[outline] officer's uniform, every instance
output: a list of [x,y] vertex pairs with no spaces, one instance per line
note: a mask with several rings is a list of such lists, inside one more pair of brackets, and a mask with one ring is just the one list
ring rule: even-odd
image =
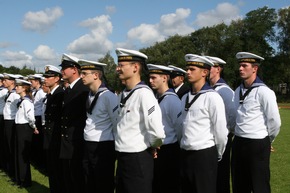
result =
[[[4,151],[5,153],[4,144],[4,124],[3,111],[5,103],[5,97],[8,91],[7,88],[6,89],[3,85],[1,86],[0,87],[0,169],[3,169],[5,172],[7,168],[5,159],[4,155],[5,157]],[[3,74],[0,74],[0,79],[3,80],[4,76]]]
[[[79,78],[72,82],[69,86],[64,93],[64,98],[62,110],[61,121],[61,135],[60,154],[60,158],[63,163],[63,174],[66,192],[72,193],[74,192],[78,193],[84,191],[84,177],[82,168],[83,150],[83,146],[84,142],[83,133],[85,125],[86,119],[86,102],[89,90],[84,84],[83,86],[82,80]],[[63,69],[67,67],[73,67],[80,68],[78,63],[78,59],[72,56],[66,55],[68,54],[63,54],[62,62],[60,65]]]
[[[233,173],[233,189],[235,193],[241,193],[260,192],[267,193],[271,192],[270,187],[270,171],[269,164],[271,144],[280,131],[281,121],[277,104],[275,93],[270,89],[256,76],[256,80],[252,84],[250,88],[245,88],[243,82],[235,91],[236,122],[235,131],[235,137],[233,143],[232,157]],[[254,54],[246,52],[240,52],[235,55],[240,63],[252,63],[257,66],[263,58]]]
[[[165,136],[163,144],[158,151],[156,160],[154,158],[154,174],[153,189],[153,193],[175,193],[179,192],[179,156],[180,150],[178,141],[180,137],[182,126],[181,112],[182,110],[181,105],[181,101],[177,95],[172,88],[170,88],[160,96],[157,96],[158,102],[161,109],[162,115],[162,122],[164,126]],[[159,74],[170,75],[173,69],[165,66],[158,65],[148,64],[149,74]]]
[[[174,88],[174,89],[176,93],[179,96],[180,100],[183,96],[184,95],[188,93],[190,89],[190,88],[187,83],[183,83],[178,86],[179,87]],[[171,74],[171,78],[178,76],[182,76],[185,77],[186,73],[187,72],[182,69],[173,65],[172,65],[167,66],[173,69],[173,70]]]
[[[46,95],[42,89],[41,87],[37,89],[35,87],[32,91],[33,100],[36,124],[37,130],[38,128],[39,134],[37,135],[33,135],[32,144],[32,150],[33,154],[32,156],[32,160],[36,165],[39,169],[44,170],[45,168],[45,164],[46,160],[45,159],[45,155],[43,151],[43,133],[42,124],[43,106],[43,102]],[[41,86],[41,81],[42,75],[40,74],[33,74],[35,75],[30,75],[28,76],[28,80],[34,80],[39,81],[39,82]]]
[[[15,116],[15,137],[16,141],[15,146],[15,153],[16,157],[15,158],[16,164],[15,171],[16,183],[21,186],[26,187],[31,186],[31,172],[30,167],[31,149],[31,145],[34,129],[36,129],[34,113],[34,106],[31,98],[27,97],[21,97],[18,101],[18,108],[17,112]],[[21,86],[25,85],[29,86],[32,84],[26,80],[16,79],[16,84]]]
[[[117,127],[115,133],[115,148],[117,152],[118,165],[117,172],[117,188],[116,192],[121,193],[125,192],[130,193],[143,193],[152,192],[153,168],[153,157],[151,153],[151,147],[155,148],[161,145],[165,137],[163,128],[161,111],[157,101],[151,89],[141,81],[131,91],[124,90],[120,96],[120,101],[121,101]],[[140,61],[142,64],[148,57],[142,53],[136,51],[119,48],[116,52],[118,56],[118,62],[123,61]]]
[[[230,193],[230,166],[231,168],[230,159],[231,155],[232,139],[234,131],[235,121],[235,117],[234,96],[234,92],[229,86],[223,78],[221,78],[211,87],[219,93],[223,100],[225,107],[226,117],[227,123],[227,127],[229,131],[227,144],[221,161],[218,162],[217,185],[217,193]],[[217,57],[205,56],[214,63],[214,67],[219,67],[223,68],[223,65],[227,63],[223,60]]]
[[[83,164],[85,175],[85,185],[86,189],[85,192],[90,193],[96,192],[105,193],[114,193],[114,177],[116,156],[114,143],[113,130],[116,126],[117,122],[119,100],[117,96],[106,87],[104,83],[101,83],[96,93],[90,92],[87,101],[87,116],[86,125],[84,131],[84,138],[85,142],[84,147],[84,155]],[[104,72],[103,69],[106,64],[84,60],[79,60],[79,64],[81,65],[81,70],[98,70]]]
[[[13,89],[8,91],[5,97],[5,105],[3,110],[4,124],[4,145],[5,157],[7,164],[7,170],[8,174],[12,179],[14,182],[15,174],[15,167],[14,152],[15,146],[14,148],[15,142],[15,117],[17,110],[17,106],[18,100],[20,97],[19,95],[15,93],[15,89]],[[19,76],[11,74],[4,74],[4,79],[8,79],[16,81],[14,80],[17,78],[19,78]]]
[[[220,95],[215,91],[206,83],[204,85],[198,93],[192,93],[190,92],[182,98],[182,106],[184,109],[182,116],[183,116],[183,131],[180,145],[182,150],[181,157],[181,187],[183,193],[193,192],[202,193],[211,193],[216,191],[217,166],[218,162],[222,157],[226,144],[228,131],[226,125],[225,109],[223,101]],[[204,57],[191,54],[186,54],[185,58],[188,66],[196,66],[196,67],[209,69],[214,64]]]
[[[64,184],[62,177],[62,171],[61,162],[59,157],[60,151],[60,147],[61,133],[60,131],[61,115],[64,92],[61,86],[57,85],[57,86],[53,88],[47,96],[46,106],[45,111],[45,124],[43,128],[44,141],[43,142],[43,147],[46,153],[46,163],[48,171],[49,182],[50,192],[53,193],[62,193]],[[60,70],[56,67],[51,65],[46,65],[45,70],[44,77],[47,78],[57,76],[61,79],[61,74]]]

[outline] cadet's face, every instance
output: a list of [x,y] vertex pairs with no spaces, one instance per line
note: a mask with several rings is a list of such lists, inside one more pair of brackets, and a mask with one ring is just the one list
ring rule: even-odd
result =
[[183,83],[184,79],[182,76],[177,76],[171,79],[172,80],[172,84],[174,88],[175,88],[179,86]]
[[36,88],[37,86],[38,81],[36,80],[30,80],[31,84],[32,89],[33,88]]
[[45,82],[44,82],[46,87],[51,88],[56,84],[57,84],[58,80],[59,82],[59,77],[53,76],[51,77],[45,77]]
[[42,83],[42,88],[45,93],[48,93],[49,92],[49,88],[50,87],[46,86],[45,82],[43,85]]
[[163,82],[164,84],[165,78],[164,80],[164,75],[156,74],[150,74],[149,76],[149,80],[151,88],[154,90],[158,90],[162,85]]
[[93,72],[90,70],[82,70],[81,73],[81,77],[84,85],[90,85],[96,78],[96,76],[97,72]]
[[243,62],[238,65],[240,65],[239,69],[240,77],[245,80],[251,78],[251,77],[256,75],[258,67],[255,64],[254,66],[250,63]]
[[20,94],[25,91],[24,87],[20,86],[21,85],[16,85],[16,93],[19,94]]
[[6,79],[3,80],[3,85],[6,89],[8,87],[12,84],[12,80]]
[[138,69],[136,68],[137,64],[132,62],[119,62],[117,68],[116,66],[116,71],[119,76],[120,80],[126,80],[132,77],[134,73],[136,73]]
[[68,80],[69,79],[76,73],[77,69],[74,67],[66,67],[68,68],[63,68],[61,69],[62,77],[64,80]]
[[203,79],[204,76],[206,76],[206,70],[195,66],[188,66],[186,70],[187,74],[188,82],[191,83],[195,83],[202,79]]
[[220,67],[216,66],[212,67],[211,66],[210,75],[210,79],[213,79],[218,76],[218,75],[220,71]]

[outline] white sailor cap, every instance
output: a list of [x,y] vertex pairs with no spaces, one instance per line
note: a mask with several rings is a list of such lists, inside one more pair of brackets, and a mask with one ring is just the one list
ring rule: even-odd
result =
[[69,55],[64,53],[62,56],[61,64],[58,66],[61,66],[63,68],[71,67],[75,67],[80,68],[80,64],[79,66],[78,61],[79,59],[77,57]]
[[176,77],[177,76],[185,76],[186,75],[186,71],[180,68],[173,65],[171,65],[167,66],[173,69],[172,74],[172,76]]
[[135,50],[131,50],[122,48],[117,48],[116,51],[117,57],[118,55],[118,59],[119,63],[121,61],[138,61],[145,62],[146,58],[147,59],[149,58],[144,54],[140,52]]
[[78,62],[80,65],[81,70],[103,70],[103,67],[107,66],[107,64],[94,61],[84,60],[86,59],[80,59]]
[[11,74],[5,73],[3,74],[4,78],[5,79],[14,80],[20,77],[18,76],[20,75]]
[[247,52],[239,52],[236,54],[236,58],[237,58],[239,63],[243,62],[254,63],[259,63],[264,60],[264,58],[255,54]]
[[211,61],[213,62],[215,67],[219,66],[223,67],[224,63],[225,64],[227,63],[222,59],[217,57],[209,56],[204,56],[207,58]]
[[210,60],[203,56],[201,56],[194,54],[186,54],[185,57],[186,62],[186,66],[196,66],[200,68],[210,69],[213,65],[214,66],[213,62],[210,61]]
[[42,74],[33,74],[35,75],[30,75],[26,78],[29,80],[37,80],[35,79],[41,80],[42,76]]
[[60,68],[59,70],[56,66],[50,65],[46,65],[45,68],[45,72],[43,76],[46,77],[61,76],[61,73]]
[[149,71],[149,75],[150,73],[153,74],[166,74],[170,75],[173,69],[169,67],[161,65],[149,64],[147,64],[148,69]]
[[4,77],[4,76],[1,72],[0,74],[0,79],[3,79]]
[[26,85],[31,85],[31,82],[28,81],[23,79],[15,79],[16,81],[15,85],[21,86]]

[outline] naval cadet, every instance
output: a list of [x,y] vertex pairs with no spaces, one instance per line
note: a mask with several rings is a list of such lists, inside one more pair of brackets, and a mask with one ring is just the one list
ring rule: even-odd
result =
[[68,81],[69,85],[66,89],[64,93],[64,97],[62,109],[61,120],[61,133],[60,156],[62,163],[63,174],[65,189],[64,193],[79,193],[84,191],[84,175],[82,166],[84,138],[83,137],[83,132],[85,127],[86,121],[86,103],[89,90],[83,83],[80,77],[80,66],[78,63],[78,58],[67,54],[63,54],[62,59],[61,65],[62,78]]
[[239,65],[239,73],[243,83],[235,90],[235,95],[234,99],[236,111],[236,116],[235,137],[233,141],[232,154],[233,187],[233,193],[248,193],[252,192],[259,193],[271,193],[270,182],[270,156],[271,144],[277,136],[280,130],[281,122],[280,116],[275,94],[257,75],[260,65],[264,58],[255,54],[247,52],[238,52],[236,55]]
[[61,118],[62,106],[64,94],[64,89],[60,86],[61,76],[62,78],[61,71],[56,66],[50,65],[46,65],[45,68],[44,78],[44,82],[45,86],[49,88],[49,92],[46,99],[46,106],[44,116],[45,120],[43,130],[44,139],[43,143],[43,147],[46,153],[46,163],[48,171],[49,187],[51,193],[60,193],[64,192],[63,187],[64,187],[63,183],[61,161],[59,157],[60,152],[61,130],[60,125],[61,127]]
[[20,79],[16,79],[16,93],[21,96],[17,104],[18,109],[15,118],[15,164],[16,162],[15,173],[16,183],[21,187],[28,187],[32,185],[31,171],[30,167],[31,153],[32,138],[33,134],[39,134],[38,130],[35,123],[36,122],[34,114],[34,105],[32,99],[31,87],[31,83],[28,81]]
[[4,146],[6,166],[7,172],[10,177],[14,182],[15,180],[15,159],[14,161],[15,155],[14,148],[15,142],[15,116],[18,108],[17,107],[18,100],[20,97],[15,91],[15,79],[20,77],[19,76],[12,74],[8,74],[4,73],[4,77],[3,84],[5,88],[7,88],[8,91],[4,99],[5,103],[3,111],[4,123]]
[[173,65],[171,65],[167,66],[173,69],[170,76],[171,77],[171,81],[174,89],[176,93],[179,96],[180,100],[183,96],[183,95],[187,94],[190,89],[190,88],[187,83],[183,82],[185,81],[186,71],[180,68]]
[[34,105],[34,109],[36,124],[37,129],[38,127],[39,135],[34,135],[32,141],[33,145],[32,146],[32,152],[33,152],[32,156],[32,160],[34,163],[36,167],[43,171],[45,170],[45,164],[46,160],[45,159],[45,155],[43,151],[43,132],[42,127],[43,101],[46,95],[41,87],[41,84],[42,74],[34,74],[28,76],[28,81],[32,82],[31,83],[33,100]]
[[222,157],[226,145],[228,132],[226,125],[225,109],[223,101],[220,95],[216,91],[211,88],[207,82],[207,78],[213,65],[211,61],[202,56],[191,54],[185,54],[188,81],[191,85],[191,91],[182,97],[182,106],[184,109],[182,113],[183,119],[182,137],[180,143],[181,149],[181,187],[182,193],[189,193],[193,192],[200,193],[216,193],[216,188],[217,172],[218,162]]
[[230,159],[231,152],[233,133],[234,133],[235,119],[234,95],[234,92],[222,77],[223,68],[226,63],[225,61],[218,57],[206,56],[206,57],[213,62],[213,66],[210,71],[209,81],[211,86],[219,93],[223,100],[225,107],[226,117],[227,123],[227,127],[229,131],[227,144],[222,160],[218,164],[217,189],[217,193],[230,193],[230,166],[231,168]]
[[104,68],[108,64],[80,59],[79,63],[81,66],[81,77],[84,85],[86,85],[90,90],[87,101],[87,116],[86,125],[84,129],[84,153],[83,164],[85,175],[85,193],[91,193],[97,192],[101,193],[114,193],[114,188],[115,184],[114,180],[115,164],[116,157],[113,133],[113,128],[116,128],[118,112],[118,107],[119,103],[117,95],[110,91],[106,85],[105,79]]
[[161,111],[157,101],[151,89],[141,81],[141,74],[148,69],[145,63],[147,56],[139,51],[117,48],[116,53],[118,57],[118,65],[116,70],[121,81],[126,87],[120,95],[120,109],[116,131],[114,132],[115,138],[115,148],[117,152],[118,165],[117,166],[117,182],[116,193],[151,193],[152,191],[153,170],[154,164],[152,150],[161,146],[165,137]]
[[162,114],[162,122],[164,126],[165,134],[165,138],[162,146],[157,151],[157,156],[154,160],[154,174],[153,189],[153,193],[179,193],[179,156],[180,150],[178,141],[180,137],[182,126],[181,112],[182,110],[181,105],[181,101],[178,96],[173,89],[169,87],[170,83],[170,75],[173,69],[162,65],[147,64],[149,71],[149,80],[151,88],[156,92],[156,97],[160,106]]

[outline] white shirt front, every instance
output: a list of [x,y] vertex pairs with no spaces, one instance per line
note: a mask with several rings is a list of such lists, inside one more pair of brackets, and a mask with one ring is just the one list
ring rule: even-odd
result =
[[241,137],[253,139],[262,139],[269,135],[271,143],[278,134],[280,130],[281,122],[278,106],[276,101],[276,97],[274,92],[266,86],[258,86],[260,87],[253,88],[249,94],[245,98],[242,104],[239,103],[240,99],[240,86],[235,91],[235,98],[236,116],[236,120],[235,135]]
[[[22,124],[29,123],[29,124],[32,128],[34,124],[35,125],[34,107],[34,106],[31,100],[30,99],[24,98],[25,99],[21,102],[19,107],[18,108],[15,118],[15,123],[18,124]],[[21,100],[20,98],[19,101]]]
[[[140,152],[145,150],[150,147],[156,147],[161,146],[165,137],[164,128],[162,121],[162,117],[160,108],[156,99],[152,91],[148,86],[142,85],[142,88],[137,89],[128,99],[123,107],[119,108],[119,113],[117,127],[115,132],[114,130],[115,140],[115,149],[120,152]],[[137,85],[135,88],[139,86]],[[121,94],[120,97],[121,100]]]
[[[183,128],[182,137],[180,143],[181,148],[185,150],[200,150],[212,147],[216,145],[218,153],[218,158],[221,158],[225,148],[227,141],[228,130],[226,126],[225,108],[223,101],[221,97],[216,91],[209,92],[202,93],[186,112],[185,109],[182,113],[183,119]],[[189,94],[189,102],[194,96],[190,92],[182,97],[182,107],[185,107],[186,98]]]
[[7,88],[2,87],[0,91],[0,115],[3,115],[3,111],[5,104],[5,98],[7,94],[8,90]]
[[[84,131],[84,139],[87,141],[92,141],[96,142],[105,141],[109,141],[114,140],[113,133],[113,128],[115,128],[117,123],[118,111],[118,106],[119,104],[118,97],[113,93],[107,89],[103,92],[99,90],[100,94],[94,107],[91,114],[87,113],[86,125]],[[95,97],[95,95],[91,96],[89,94],[89,104],[91,104]]]
[[[15,118],[16,113],[18,109],[17,108],[18,99],[21,97],[16,93],[15,94],[15,90],[12,90],[11,94],[9,96],[6,101],[3,111],[4,120],[14,120]],[[7,96],[9,93],[10,92],[7,92]]]

